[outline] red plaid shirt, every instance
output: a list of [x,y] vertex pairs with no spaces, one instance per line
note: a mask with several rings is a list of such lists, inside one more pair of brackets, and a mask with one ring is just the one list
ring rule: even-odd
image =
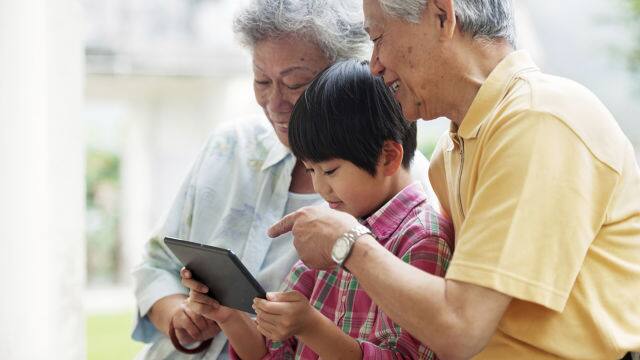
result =
[[[435,354],[395,323],[373,303],[371,299],[360,286],[358,280],[350,273],[340,268],[329,272],[310,269],[300,261],[295,264],[284,283],[284,291],[295,290],[306,296],[312,305],[341,329],[359,342],[365,359],[434,359]],[[375,237],[385,248],[404,261],[418,268],[435,275],[444,277],[450,259],[453,252],[454,240],[452,227],[449,221],[441,216],[427,203],[427,199],[420,184],[415,183],[404,189],[363,223],[370,229]],[[308,347],[293,337],[284,342],[267,341],[268,353],[264,359],[319,359],[317,355]]]

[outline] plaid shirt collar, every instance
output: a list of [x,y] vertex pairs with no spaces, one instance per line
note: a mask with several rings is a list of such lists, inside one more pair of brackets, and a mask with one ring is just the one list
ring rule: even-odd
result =
[[416,182],[404,188],[389,201],[372,215],[362,223],[369,228],[378,241],[383,242],[394,233],[403,221],[411,212],[418,205],[427,200],[425,193],[420,183]]

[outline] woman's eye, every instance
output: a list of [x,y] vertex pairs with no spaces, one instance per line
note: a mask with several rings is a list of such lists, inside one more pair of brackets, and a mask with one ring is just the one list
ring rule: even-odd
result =
[[286,87],[292,90],[296,90],[301,88],[307,85],[307,83],[300,83],[298,84],[285,85],[288,86]]
[[267,85],[271,82],[268,80],[255,80],[255,83],[259,85]]

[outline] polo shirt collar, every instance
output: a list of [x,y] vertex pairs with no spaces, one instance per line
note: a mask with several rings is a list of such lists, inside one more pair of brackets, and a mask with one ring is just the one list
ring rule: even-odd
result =
[[415,182],[405,188],[397,194],[389,201],[372,215],[367,218],[363,223],[371,230],[373,235],[380,241],[384,241],[395,232],[400,225],[415,207],[427,200],[427,198],[420,182]]
[[514,51],[508,55],[497,65],[483,84],[478,92],[458,129],[452,126],[451,130],[456,131],[460,137],[467,139],[476,138],[484,121],[489,117],[506,94],[513,80],[519,75],[526,72],[539,70],[531,58],[527,51]]

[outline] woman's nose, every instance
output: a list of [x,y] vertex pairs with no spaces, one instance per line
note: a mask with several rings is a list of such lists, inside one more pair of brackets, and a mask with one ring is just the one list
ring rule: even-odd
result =
[[268,106],[271,111],[278,112],[290,112],[292,108],[293,104],[283,93],[281,87],[276,85],[271,91],[268,98]]

